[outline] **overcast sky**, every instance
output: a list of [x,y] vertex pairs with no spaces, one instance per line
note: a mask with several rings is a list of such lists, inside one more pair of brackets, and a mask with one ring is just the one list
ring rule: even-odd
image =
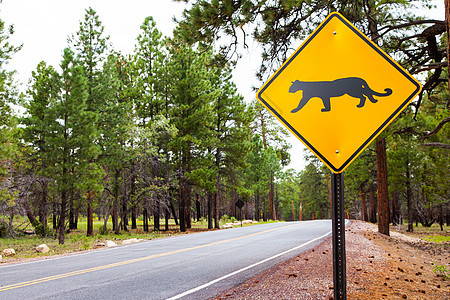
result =
[[[113,45],[114,49],[126,54],[132,53],[142,23],[147,16],[152,16],[156,22],[158,29],[166,36],[171,36],[175,25],[173,17],[180,17],[186,4],[182,2],[174,2],[170,0],[14,0],[4,0],[0,5],[0,17],[8,25],[14,24],[15,33],[10,41],[16,45],[24,44],[22,50],[14,56],[10,63],[10,68],[17,71],[17,79],[23,84],[22,90],[26,89],[26,84],[31,76],[31,72],[41,60],[55,67],[59,66],[64,48],[67,46],[67,37],[78,30],[80,21],[84,18],[86,8],[91,7],[96,11],[105,28],[105,33],[110,36],[110,41]],[[251,45],[240,61],[237,69],[234,73],[234,79],[240,92],[248,103],[255,98],[255,94],[250,87],[260,85],[254,75],[260,61],[259,52],[255,45]],[[289,140],[292,146],[291,156],[292,160],[291,166],[299,172],[303,167],[303,145],[298,139],[292,136]],[[429,12],[435,18],[444,19],[443,0],[435,0],[439,8],[433,12]]]

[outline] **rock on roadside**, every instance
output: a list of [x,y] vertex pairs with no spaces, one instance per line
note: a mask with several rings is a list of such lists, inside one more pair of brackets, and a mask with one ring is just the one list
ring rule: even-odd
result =
[[6,248],[8,249],[4,249],[2,252],[2,256],[8,257],[9,256],[14,256],[16,254],[15,250],[11,248]]
[[137,243],[138,242],[143,241],[143,239],[132,238],[132,239],[123,240],[122,243],[122,245],[127,244]]
[[112,247],[116,247],[117,245],[115,242],[108,240],[105,242],[105,246],[109,248]]
[[47,253],[51,250],[50,249],[46,244],[42,244],[36,247],[36,251],[39,253]]
[[103,242],[99,242],[94,245],[94,249],[105,247],[106,247],[106,244]]

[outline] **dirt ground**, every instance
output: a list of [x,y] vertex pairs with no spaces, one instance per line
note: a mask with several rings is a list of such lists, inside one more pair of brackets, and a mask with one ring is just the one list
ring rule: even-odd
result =
[[[433,264],[444,265],[450,270],[450,245],[439,246],[395,232],[391,232],[391,237],[378,234],[376,225],[359,221],[354,221],[346,229],[347,292],[348,299],[450,299],[450,280],[437,275],[433,271]],[[327,238],[324,242],[317,247],[273,268],[230,290],[224,292],[213,299],[333,299],[333,283],[331,238]]]

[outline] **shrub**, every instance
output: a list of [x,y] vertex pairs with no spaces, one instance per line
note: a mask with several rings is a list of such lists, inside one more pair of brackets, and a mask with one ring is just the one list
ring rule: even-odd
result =
[[102,225],[98,227],[98,234],[101,235],[107,235],[109,233],[108,230],[105,230],[103,225]]
[[446,265],[439,265],[435,262],[433,267],[433,271],[437,276],[441,276],[445,278],[446,279],[450,279],[450,270],[448,270]]
[[228,221],[229,223],[230,219],[228,215],[224,214],[221,218],[223,222],[227,223]]
[[52,228],[51,230],[48,226],[44,228],[44,226],[43,224],[38,222],[34,222],[32,225],[37,236],[38,235],[43,237],[47,237],[52,235],[53,233]]
[[3,238],[7,236],[8,231],[8,227],[6,223],[2,221],[0,221],[0,238]]

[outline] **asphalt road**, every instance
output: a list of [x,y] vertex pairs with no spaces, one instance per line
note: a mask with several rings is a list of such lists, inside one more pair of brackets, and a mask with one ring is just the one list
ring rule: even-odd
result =
[[273,266],[315,246],[325,237],[331,235],[331,220],[319,220],[300,222],[284,222],[193,234],[149,241],[102,250],[0,267],[0,299],[187,299],[207,299],[226,289],[230,288]]

